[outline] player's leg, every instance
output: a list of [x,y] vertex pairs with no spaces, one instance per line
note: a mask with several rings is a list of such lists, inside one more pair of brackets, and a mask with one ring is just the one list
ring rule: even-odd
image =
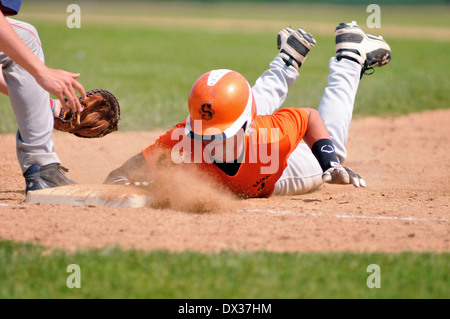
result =
[[336,57],[330,58],[329,63],[330,73],[328,79],[328,85],[321,100],[318,110],[327,127],[334,145],[336,152],[341,164],[345,161],[347,153],[346,146],[354,105],[356,95],[361,77],[369,69],[373,69],[373,66],[382,66],[388,63],[391,58],[391,53],[389,45],[381,38],[372,36],[365,34],[354,22],[350,24],[342,23],[336,27]]
[[[322,98],[319,108],[319,112],[328,129],[334,145],[339,159],[342,163],[346,155],[346,150],[345,146],[347,141],[349,128],[353,110],[353,105],[358,85],[361,69],[360,65],[348,60],[337,61],[336,58],[330,58],[330,73],[328,79],[328,85]],[[317,188],[323,184],[322,177],[323,171],[310,149],[302,142],[293,152],[288,159],[288,165],[276,185],[274,194],[281,195],[296,194],[300,194],[308,192]]]
[[[352,116],[354,103],[360,79],[363,73],[372,66],[382,66],[388,63],[391,57],[390,49],[386,42],[381,39],[366,35],[356,24],[340,24],[336,29],[336,57],[331,58],[329,63],[330,73],[328,79],[328,85],[321,100],[319,107],[319,112],[329,131],[339,159],[342,164],[347,154],[345,146],[348,138],[348,133]],[[293,152],[288,159],[288,165],[279,180],[276,184],[274,194],[281,195],[301,194],[313,190],[322,184],[322,169],[308,147],[304,144],[300,144]]]
[[318,110],[324,122],[327,127],[334,145],[337,156],[341,163],[343,163],[347,155],[346,146],[350,124],[352,118],[354,102],[360,79],[361,66],[354,62],[344,59],[339,61],[334,57],[329,60],[329,66],[330,72],[328,78],[328,85],[321,100]]
[[262,74],[257,80],[252,89],[255,99],[258,115],[265,115],[272,114],[281,107],[287,95],[289,87],[299,78],[298,68],[304,63],[308,52],[315,46],[315,41],[311,34],[307,33],[301,29],[295,31],[287,28],[278,33],[277,43],[280,52],[274,60],[269,64],[269,69]]
[[273,195],[290,195],[306,193],[316,189],[323,184],[322,176],[323,172],[320,165],[309,148],[305,143],[300,143],[291,154],[288,159],[287,167],[284,170],[282,175],[276,183]]
[[[7,85],[10,101],[18,126],[16,138],[16,148],[18,160],[26,181],[26,191],[73,183],[62,174],[59,159],[54,150],[54,144],[51,137],[53,130],[53,117],[49,103],[49,93],[44,90],[30,74],[0,51],[0,60],[3,66],[2,72]],[[7,19],[13,28],[25,44],[44,62],[44,56],[39,37],[35,28],[27,23],[11,19]]]
[[257,108],[257,115],[268,115],[273,113],[281,107],[288,93],[289,87],[298,79],[299,75],[298,71],[292,66],[287,66],[281,57],[276,57],[270,64],[270,68],[263,73],[257,80],[255,84],[252,88]]

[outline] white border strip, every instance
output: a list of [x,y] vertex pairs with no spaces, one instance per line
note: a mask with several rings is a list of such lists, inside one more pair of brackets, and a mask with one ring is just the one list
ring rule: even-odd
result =
[[445,222],[450,222],[450,219],[442,218],[421,218],[409,217],[387,216],[370,216],[348,215],[339,214],[333,215],[329,215],[321,213],[312,213],[304,212],[304,213],[287,210],[278,210],[268,209],[264,210],[260,209],[241,209],[237,212],[246,213],[267,213],[281,215],[292,215],[306,217],[312,216],[313,217],[332,217],[346,219],[366,219],[387,220],[410,221],[422,221]]

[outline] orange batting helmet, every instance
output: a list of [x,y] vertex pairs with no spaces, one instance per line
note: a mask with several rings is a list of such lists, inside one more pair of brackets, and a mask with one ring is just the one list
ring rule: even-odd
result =
[[211,140],[226,139],[235,135],[242,127],[248,136],[251,132],[251,125],[256,115],[256,106],[251,87],[245,78],[240,73],[230,70],[220,69],[208,72],[204,74],[196,81],[191,89],[189,96],[189,114],[186,124],[186,135],[194,139],[207,140]]

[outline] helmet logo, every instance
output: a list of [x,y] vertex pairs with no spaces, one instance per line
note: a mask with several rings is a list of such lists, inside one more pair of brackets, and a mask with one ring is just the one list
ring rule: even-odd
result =
[[203,119],[207,121],[208,121],[212,119],[214,114],[215,114],[215,110],[212,109],[211,104],[207,103],[204,103],[201,107],[199,111],[199,112],[202,116],[202,120]]

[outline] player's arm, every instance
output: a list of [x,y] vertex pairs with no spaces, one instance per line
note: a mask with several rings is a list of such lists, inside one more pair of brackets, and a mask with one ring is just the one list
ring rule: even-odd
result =
[[[151,161],[158,161],[158,156],[163,154],[162,150],[156,142],[143,151],[139,153],[128,159],[123,165],[116,169],[110,172],[106,179],[105,178],[104,184],[121,184],[130,185],[128,184],[142,185],[149,184],[152,180],[152,170],[148,161],[147,160],[149,157]],[[146,153],[144,156],[144,152]]]
[[317,110],[308,108],[303,109],[308,115],[308,125],[303,139],[310,148],[321,166],[324,173],[322,177],[325,182],[336,184],[352,184],[357,187],[361,186],[365,187],[365,181],[357,174],[350,169],[341,165],[335,152],[334,146],[326,126],[320,116]]
[[[85,91],[82,85],[76,79],[81,75],[65,71],[48,68],[22,41],[10,25],[2,13],[0,13],[0,50],[31,74],[44,89],[50,93],[55,95],[65,106],[65,101],[64,97],[66,97],[70,104],[74,106],[74,112],[80,112],[83,108],[76,94],[75,89],[85,98]],[[2,87],[2,94],[4,92]]]
[[327,128],[321,118],[317,110],[309,108],[302,108],[302,110],[306,112],[308,116],[308,123],[306,131],[303,139],[308,146],[312,149],[314,144],[318,141],[322,139],[331,139]]
[[[49,104],[50,102],[50,106],[54,115],[59,115],[60,113],[63,108],[63,106],[59,100],[56,100],[50,99]],[[4,79],[3,74],[4,73],[0,72],[0,93],[7,95],[9,95],[7,85]],[[0,63],[0,71],[2,66]]]
[[[178,141],[177,139],[173,139],[173,131],[181,127],[179,123],[175,127],[159,137],[156,141],[138,154],[130,158],[120,167],[110,172],[104,182],[106,184],[121,184],[150,183],[152,179],[152,170],[156,168],[163,159],[170,158],[170,151]],[[183,128],[184,133],[184,125]]]
[[106,184],[124,184],[143,183],[151,181],[151,172],[148,166],[142,153],[139,153],[129,159],[120,167],[110,172],[104,182]]
[[[50,99],[50,106],[52,110],[53,114],[58,114],[58,116],[63,108],[63,106],[59,100],[56,100]],[[4,74],[0,71],[0,93],[4,94],[8,96],[9,95],[7,85],[4,79],[3,75]],[[1,71],[2,66],[0,63],[0,69]]]

